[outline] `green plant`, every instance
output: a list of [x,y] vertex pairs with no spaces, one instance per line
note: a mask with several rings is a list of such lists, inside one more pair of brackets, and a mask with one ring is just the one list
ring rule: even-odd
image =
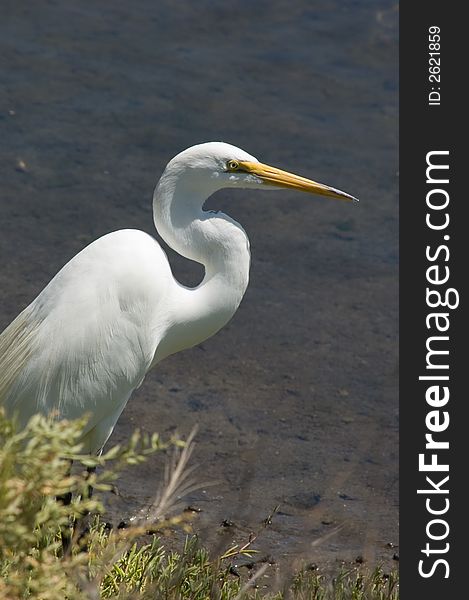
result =
[[[98,458],[82,454],[79,441],[84,422],[55,422],[36,415],[20,433],[0,412],[0,599],[63,600],[115,599],[196,600],[398,600],[398,572],[386,575],[378,568],[371,572],[359,567],[342,571],[331,578],[314,570],[304,569],[295,574],[275,572],[276,567],[252,561],[251,570],[238,574],[232,564],[241,557],[255,557],[254,535],[244,544],[228,546],[213,557],[191,533],[189,513],[174,512],[176,498],[195,487],[188,464],[192,447],[192,434],[186,442],[176,439],[164,443],[157,435],[149,436],[136,432],[125,446],[116,446]],[[123,466],[142,462],[150,453],[172,447],[174,453],[161,489],[149,510],[125,529],[109,529],[100,518],[104,511],[100,493],[110,490]],[[167,549],[159,534],[169,527],[183,528],[188,533],[180,551]],[[70,523],[77,523],[72,539],[72,552],[62,556],[61,532],[70,527]],[[55,499],[68,492],[73,492],[72,502],[68,505]],[[100,466],[97,473],[87,474],[86,467]],[[90,497],[88,491],[90,483],[98,493]],[[70,471],[70,461],[76,466]]]

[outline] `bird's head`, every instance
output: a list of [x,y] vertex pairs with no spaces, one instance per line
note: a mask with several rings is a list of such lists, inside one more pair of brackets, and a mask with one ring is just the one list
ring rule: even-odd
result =
[[190,147],[172,159],[168,165],[169,169],[176,173],[189,172],[193,181],[200,178],[206,184],[210,181],[213,186],[214,190],[229,187],[276,189],[277,188],[287,188],[310,193],[348,201],[358,201],[355,197],[335,188],[308,179],[260,162],[254,157],[238,147],[222,142],[209,142]]

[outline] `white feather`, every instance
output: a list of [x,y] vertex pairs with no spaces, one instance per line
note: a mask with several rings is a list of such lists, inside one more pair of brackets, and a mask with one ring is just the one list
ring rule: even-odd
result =
[[[205,340],[226,324],[238,308],[248,284],[250,261],[249,241],[242,227],[227,215],[202,211],[207,196],[224,187],[257,187],[266,180],[269,188],[277,184],[348,199],[353,198],[342,192],[259,163],[254,157],[235,147],[218,141],[188,148],[169,162],[155,190],[153,202],[153,211],[156,228],[165,241],[180,254],[205,265],[205,277],[198,287],[189,290],[174,279],[165,254],[157,242],[145,233],[133,230],[117,231],[98,239],[69,261],[39,295],[0,336],[0,404],[23,425],[37,412],[59,419],[73,419],[89,414],[89,421],[83,434],[84,450],[97,453],[107,440],[133,390],[140,385],[147,371],[166,356]],[[245,170],[227,168],[233,161]]]

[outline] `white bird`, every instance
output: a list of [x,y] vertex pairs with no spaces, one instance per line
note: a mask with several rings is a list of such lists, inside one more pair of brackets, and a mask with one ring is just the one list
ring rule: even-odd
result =
[[66,264],[28,307],[24,309],[0,336],[0,403],[23,427],[36,412],[58,419],[72,419],[90,415],[82,437],[84,452],[100,453],[133,391],[139,387],[148,371],[168,355],[193,346],[213,335],[231,319],[240,304],[248,284],[250,263],[249,240],[242,226],[222,212],[204,211],[203,206],[208,197],[221,188],[251,188],[264,189],[284,187],[346,200],[357,200],[344,192],[264,164],[237,147],[222,142],[211,142],[194,146],[180,153],[168,163],[154,192],[153,210],[156,229],[167,244],[184,257],[201,263],[205,269],[203,281],[192,289],[175,281],[165,253],[156,240],[142,231],[127,229],[107,234],[87,246]]

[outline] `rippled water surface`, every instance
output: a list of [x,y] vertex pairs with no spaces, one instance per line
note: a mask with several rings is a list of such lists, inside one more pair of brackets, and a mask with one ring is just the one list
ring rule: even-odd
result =
[[[306,175],[361,197],[357,206],[289,192],[219,191],[207,204],[227,212],[243,224],[252,242],[251,286],[235,318],[219,334],[198,347],[167,359],[150,374],[124,411],[111,441],[123,441],[136,426],[168,436],[177,429],[183,436],[199,425],[194,461],[200,481],[217,483],[192,494],[186,503],[202,509],[195,524],[202,536],[217,537],[222,521],[232,522],[227,539],[246,540],[275,506],[280,505],[271,526],[262,533],[255,546],[277,559],[302,555],[319,564],[362,558],[392,564],[398,535],[397,350],[397,6],[389,0],[325,1],[239,0],[236,4],[223,2],[116,1],[108,3],[45,1],[23,3],[3,1],[0,28],[0,191],[0,325],[5,326],[67,260],[93,239],[116,228],[135,227],[153,233],[150,195],[169,157],[193,143],[222,139],[246,149],[261,160]],[[161,457],[155,457],[120,480],[121,497],[110,502],[110,516],[118,521],[150,499],[161,474]],[[169,252],[176,276],[189,285],[200,280],[201,269]]]

